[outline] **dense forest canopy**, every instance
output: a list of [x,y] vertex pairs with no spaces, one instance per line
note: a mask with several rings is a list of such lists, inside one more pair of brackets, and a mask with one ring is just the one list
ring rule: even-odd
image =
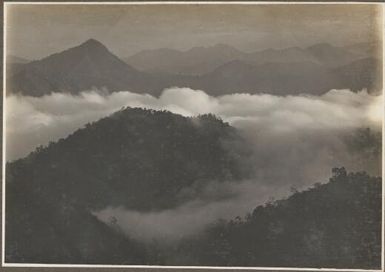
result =
[[363,268],[367,269],[380,268],[381,261],[381,178],[368,176],[365,172],[347,173],[345,168],[334,168],[332,176],[327,184],[316,184],[311,188],[301,192],[295,191],[288,199],[272,201],[256,208],[244,218],[238,217],[230,221],[220,221],[214,224],[201,235],[200,239],[188,240],[181,244],[178,250],[183,255],[189,256],[183,261],[189,261],[193,264],[203,263],[216,266],[245,266],[310,267]]

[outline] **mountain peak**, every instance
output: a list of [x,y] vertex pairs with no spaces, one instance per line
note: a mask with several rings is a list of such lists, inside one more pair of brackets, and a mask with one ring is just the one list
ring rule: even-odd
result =
[[80,45],[80,46],[89,47],[99,47],[106,48],[102,43],[95,39],[91,38],[89,39]]
[[[12,80],[13,89],[20,93],[28,92],[38,96],[54,92],[63,92],[76,93],[93,88],[105,88],[111,91],[123,90],[129,87],[133,88],[137,81],[142,79],[137,75],[141,73],[122,61],[100,42],[94,39],[89,39],[83,43],[60,52],[53,54],[38,61],[31,62],[16,74]],[[23,80],[31,74],[34,74],[33,84],[29,81]],[[145,75],[146,79],[150,77]]]

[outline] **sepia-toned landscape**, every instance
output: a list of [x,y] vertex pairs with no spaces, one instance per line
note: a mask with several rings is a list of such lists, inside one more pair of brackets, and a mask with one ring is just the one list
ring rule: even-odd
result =
[[380,5],[350,4],[269,4],[228,5],[220,4],[117,4],[113,5],[85,4],[8,4],[4,7],[7,13],[6,30],[5,151],[5,264],[85,264],[242,267],[285,267],[371,269],[381,269],[382,189],[382,133],[383,111],[382,76],[382,10]]

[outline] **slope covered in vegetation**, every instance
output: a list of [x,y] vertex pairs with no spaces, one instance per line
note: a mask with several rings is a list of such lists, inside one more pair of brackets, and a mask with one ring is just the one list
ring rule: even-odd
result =
[[269,202],[263,206],[259,206],[244,218],[239,217],[229,222],[221,221],[214,224],[198,239],[184,241],[177,251],[193,264],[200,264],[220,266],[254,266],[348,268],[381,268],[381,178],[368,176],[365,172],[351,173],[347,174],[345,168],[334,168],[332,177],[327,184],[317,184],[305,191],[295,192],[287,199]]
[[92,211],[109,207],[123,207],[139,211],[147,211],[171,208],[189,200],[190,196],[179,192],[193,184],[199,187],[210,181],[231,181],[247,176],[247,172],[238,163],[239,157],[247,156],[246,149],[229,147],[239,142],[240,138],[234,128],[212,115],[204,115],[194,118],[186,118],[169,112],[127,108],[78,130],[68,137],[46,147],[39,147],[27,157],[8,164],[6,172],[6,213],[7,245],[6,254],[8,262],[40,262],[46,260],[50,262],[67,263],[75,262],[86,263],[104,262],[109,263],[144,263],[143,250],[120,233],[116,233],[94,217]]

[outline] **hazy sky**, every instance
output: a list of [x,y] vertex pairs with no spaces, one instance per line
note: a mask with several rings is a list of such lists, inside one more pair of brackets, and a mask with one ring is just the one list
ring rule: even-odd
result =
[[55,5],[7,4],[7,53],[30,59],[38,59],[77,45],[90,38],[94,38],[102,42],[113,52],[121,57],[127,57],[141,50],[165,47],[184,50],[196,46],[208,46],[220,43],[225,43],[246,51],[260,50],[269,47],[280,48],[294,46],[305,46],[320,42],[328,42],[335,45],[343,45],[374,40],[379,33],[378,28],[380,20],[380,5],[344,4],[321,4],[250,5],[202,5],[196,4],[178,5]]

